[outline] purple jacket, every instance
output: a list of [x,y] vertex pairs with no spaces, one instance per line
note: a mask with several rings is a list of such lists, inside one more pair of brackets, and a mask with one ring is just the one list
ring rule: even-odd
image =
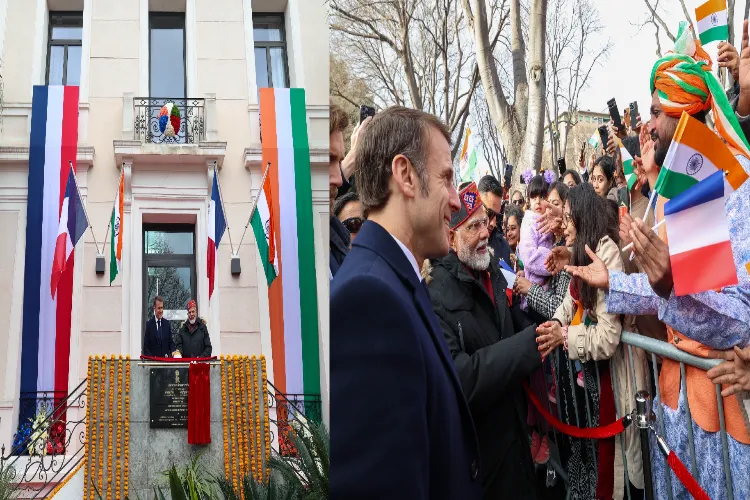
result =
[[551,234],[541,235],[537,228],[537,222],[540,216],[537,213],[527,210],[522,222],[520,233],[520,240],[517,251],[520,258],[523,263],[525,276],[531,282],[539,285],[543,285],[551,274],[545,268],[544,263],[553,246],[553,238]]

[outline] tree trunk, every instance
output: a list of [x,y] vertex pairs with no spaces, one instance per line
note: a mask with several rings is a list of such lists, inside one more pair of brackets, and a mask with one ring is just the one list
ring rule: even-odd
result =
[[543,128],[545,85],[545,50],[546,16],[547,0],[532,0],[530,12],[529,31],[529,46],[528,57],[529,61],[528,94],[528,112],[525,130],[524,148],[519,163],[519,168],[521,172],[529,168],[537,171],[541,162],[541,155],[543,143]]
[[734,22],[733,24],[735,5],[735,0],[727,0],[728,29],[728,42],[735,47],[737,47],[734,42]]

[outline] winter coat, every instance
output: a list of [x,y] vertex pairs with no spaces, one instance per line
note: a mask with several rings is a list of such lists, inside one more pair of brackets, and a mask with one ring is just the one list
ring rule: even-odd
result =
[[[478,278],[460,262],[455,252],[451,251],[445,258],[432,261],[431,279],[426,280],[433,305],[446,339],[473,417],[478,437],[484,498],[536,498],[532,461],[527,439],[526,416],[526,401],[521,381],[541,366],[541,358],[537,350],[535,327],[517,307],[509,308],[505,291],[507,283],[495,263],[491,261],[489,271],[495,303]],[[423,266],[423,272],[430,268]]]
[[520,242],[518,246],[518,256],[524,264],[524,269],[525,277],[531,282],[540,285],[544,284],[550,275],[544,264],[546,259],[554,245],[552,233],[543,235],[537,230],[537,222],[540,216],[535,212],[528,210],[525,215],[522,222],[520,232]]
[[[635,390],[632,383],[634,374],[639,388],[646,387],[647,377],[647,368],[645,355],[634,352],[633,363],[635,374],[631,371],[624,347],[620,343],[622,328],[620,315],[607,312],[605,291],[598,290],[595,310],[586,310],[586,314],[591,321],[587,326],[585,321],[578,325],[568,327],[568,359],[582,362],[607,360],[611,358],[610,369],[612,371],[613,391],[617,398],[617,407],[621,412],[619,416],[633,409]],[[627,429],[625,434],[629,479],[636,487],[643,489],[643,479],[642,462],[640,454],[640,442],[637,429]],[[623,271],[623,264],[619,247],[606,235],[599,241],[595,253],[605,264],[609,270]],[[615,455],[614,498],[622,498],[624,490],[624,467],[622,462],[621,439],[615,439]],[[575,302],[569,290],[554,316],[563,325],[570,325],[576,311]]]
[[349,232],[340,220],[334,216],[330,216],[330,230],[329,237],[330,251],[329,262],[331,277],[335,276],[342,264],[348,252],[351,241],[351,236]]
[[212,347],[206,323],[204,319],[198,318],[196,322],[198,327],[191,333],[189,329],[189,322],[185,320],[182,324],[175,337],[175,342],[176,350],[179,351],[184,358],[205,357],[210,357],[212,352]]

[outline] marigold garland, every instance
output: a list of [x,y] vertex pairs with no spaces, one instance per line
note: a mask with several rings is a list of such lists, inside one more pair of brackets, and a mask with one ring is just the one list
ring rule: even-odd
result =
[[[116,431],[122,428],[122,405],[123,383],[123,366],[122,355],[119,354],[117,362],[117,389],[118,393],[116,415]],[[115,497],[119,499],[121,490],[121,436],[118,431],[116,441],[115,483]]]
[[106,458],[107,462],[106,466],[107,470],[107,481],[105,486],[105,490],[107,494],[107,498],[112,498],[112,465],[114,461],[114,449],[113,445],[114,435],[113,431],[114,409],[115,377],[115,355],[111,354],[108,361],[109,369],[108,391],[109,393],[108,423],[107,450]]
[[253,365],[254,385],[255,389],[253,392],[253,405],[255,409],[255,414],[256,446],[259,452],[258,467],[257,472],[256,481],[260,482],[264,482],[264,463],[260,440],[260,417],[259,394],[258,374],[256,357],[253,355]]
[[235,458],[234,477],[235,490],[239,490],[239,470],[241,467],[241,459],[239,451],[237,435],[238,434],[237,419],[239,408],[237,397],[237,393],[238,389],[237,385],[236,376],[237,355],[233,355],[231,367],[232,375],[231,379],[232,385],[232,417],[231,428],[233,437],[232,444],[232,453]]
[[[270,461],[270,427],[268,407],[264,399],[263,409],[264,427],[265,451],[265,465]],[[261,394],[265,395],[267,391],[267,382],[266,361],[265,356],[261,355],[262,375],[262,381]],[[270,469],[266,469],[266,473],[267,477],[270,477]]]
[[252,394],[255,390],[250,375],[252,368],[252,358],[248,358],[248,362],[245,368],[244,376],[249,387],[249,392],[247,393],[248,403],[249,421],[247,427],[249,442],[250,462],[251,466],[250,470],[253,478],[256,478],[256,456],[257,452],[255,446],[255,429],[252,424],[255,418],[254,414],[253,399]]
[[[91,437],[90,433],[92,392],[92,356],[89,356],[87,370],[86,418],[86,457],[91,456]],[[88,484],[88,479],[90,475],[90,468],[87,464],[84,470],[84,499],[89,497],[88,493],[89,489]]]
[[242,398],[243,420],[241,432],[242,437],[244,461],[243,477],[249,473],[250,459],[248,436],[248,429],[251,416],[247,394],[248,389],[246,375],[247,372],[248,356],[244,355],[242,361],[240,373],[240,376],[243,389],[242,394]]
[[[79,470],[87,464],[87,458],[83,457],[80,463],[69,473],[65,476],[64,480],[56,485],[56,486],[49,494],[46,498],[48,499],[53,497],[72,479]],[[86,476],[86,469],[84,469],[84,479]]]
[[222,411],[224,458],[225,477],[229,479],[229,468],[228,445],[227,410],[226,373],[226,367],[225,356],[221,354],[220,358],[221,380],[222,402]]
[[99,443],[98,460],[98,477],[97,488],[101,493],[103,490],[103,477],[104,441],[102,437],[104,434],[104,423],[105,407],[103,389],[106,383],[106,359],[103,355],[100,364],[99,400],[100,404],[99,413],[99,432],[98,439]]
[[125,405],[124,409],[125,413],[125,434],[124,439],[125,439],[124,466],[123,494],[124,498],[128,498],[129,484],[129,420],[130,416],[129,412],[130,400],[130,357],[126,355],[125,372]]

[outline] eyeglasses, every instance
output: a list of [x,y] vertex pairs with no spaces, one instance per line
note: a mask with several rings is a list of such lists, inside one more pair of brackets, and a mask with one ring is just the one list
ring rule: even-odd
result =
[[342,223],[350,233],[350,234],[354,234],[358,233],[362,226],[364,221],[361,217],[350,217],[352,218],[345,219]]
[[493,210],[485,205],[484,205],[489,221],[491,221],[497,217],[498,215],[498,213]]
[[470,233],[476,233],[483,228],[487,228],[489,223],[489,218],[483,218],[474,221],[466,226],[465,225],[464,230]]
[[520,199],[518,199],[512,200],[512,204],[516,205],[520,205],[519,206],[524,204],[524,199],[522,198]]
[[572,216],[570,212],[564,212],[563,217],[562,227],[565,228],[570,224],[572,223]]

